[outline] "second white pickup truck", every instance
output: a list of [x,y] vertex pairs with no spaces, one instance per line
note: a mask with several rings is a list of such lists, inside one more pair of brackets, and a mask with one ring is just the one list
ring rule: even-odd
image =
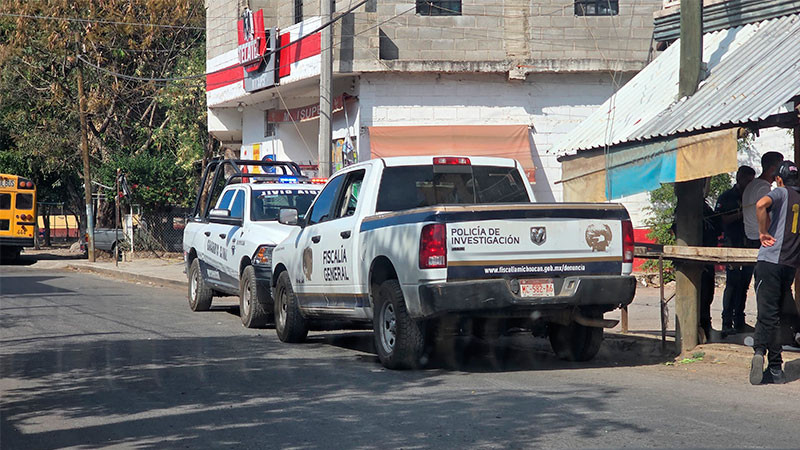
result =
[[636,283],[632,276],[633,232],[627,211],[619,204],[530,203],[534,195],[518,162],[506,158],[429,156],[376,159],[353,165],[337,173],[319,194],[303,220],[291,209],[281,210],[280,223],[295,225],[288,238],[274,248],[272,281],[277,335],[283,342],[299,342],[306,338],[310,325],[328,321],[361,321],[373,323],[375,349],[384,367],[396,369],[417,368],[425,358],[426,342],[444,318],[454,317],[480,323],[480,328],[501,333],[510,329],[544,330],[558,356],[571,360],[589,360],[598,352],[603,338],[603,328],[617,323],[603,318],[603,313],[631,303]]
[[[303,215],[322,186],[302,175],[298,166],[290,162],[234,160],[215,160],[208,164],[200,186],[194,213],[184,229],[183,245],[186,270],[189,280],[188,299],[192,311],[209,310],[214,296],[238,295],[240,299],[240,315],[243,325],[249,328],[261,327],[272,320],[273,307],[270,286],[272,248],[289,234],[292,228],[277,222],[281,207],[293,207]],[[252,174],[254,168],[258,168],[258,174]]]

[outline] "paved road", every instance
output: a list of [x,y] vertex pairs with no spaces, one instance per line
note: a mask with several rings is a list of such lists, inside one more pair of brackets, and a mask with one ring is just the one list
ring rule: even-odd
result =
[[507,364],[501,367],[492,356],[492,347],[476,345],[474,357],[462,366],[444,354],[431,361],[432,369],[415,372],[384,371],[373,354],[369,332],[314,332],[308,344],[282,345],[271,330],[243,329],[233,308],[219,308],[207,313],[190,313],[183,291],[113,281],[86,274],[21,267],[1,267],[0,272],[0,391],[0,445],[3,449],[83,447],[194,448],[381,448],[656,447],[737,447],[760,446],[797,447],[800,437],[796,419],[800,380],[783,386],[749,386],[741,368],[718,367],[710,364],[665,367],[663,358],[641,359],[618,344],[590,364],[565,364],[553,359],[544,343],[523,335],[511,340]]

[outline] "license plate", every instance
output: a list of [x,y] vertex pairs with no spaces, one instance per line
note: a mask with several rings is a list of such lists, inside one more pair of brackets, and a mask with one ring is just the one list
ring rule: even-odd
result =
[[538,297],[550,297],[555,296],[553,279],[519,279],[520,287],[520,295],[525,298]]

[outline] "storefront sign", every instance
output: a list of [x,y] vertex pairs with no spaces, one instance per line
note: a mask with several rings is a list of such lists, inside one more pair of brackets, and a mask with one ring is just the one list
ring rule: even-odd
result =
[[[311,105],[287,110],[273,110],[268,113],[268,121],[273,122],[307,121],[306,120],[316,119],[320,115],[319,103]],[[333,99],[332,108],[332,112],[336,112],[343,109],[345,100],[344,95],[341,95]]]
[[276,56],[273,52],[275,48],[276,34],[276,28],[264,29],[263,10],[253,12],[247,9],[237,23],[238,35],[238,43],[237,54],[239,64],[243,66],[244,74],[244,87],[246,92],[252,92],[276,85],[275,66]]

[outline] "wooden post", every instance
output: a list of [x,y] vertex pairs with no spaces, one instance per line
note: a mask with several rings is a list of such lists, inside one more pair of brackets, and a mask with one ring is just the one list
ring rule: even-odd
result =
[[[77,76],[79,107],[79,115],[81,131],[81,146],[84,174],[85,196],[86,219],[88,257],[89,261],[95,262],[94,233],[94,218],[92,198],[92,186],[90,172],[90,165],[88,143],[88,128],[86,114],[86,101],[84,91],[82,69],[82,63],[78,59],[77,68]],[[76,42],[80,44],[80,40],[76,32]]]
[[[676,343],[678,352],[683,352],[693,349],[698,343],[700,286],[701,282],[702,265],[697,263],[683,262],[676,264]],[[704,179],[675,183],[675,191],[677,199],[676,214],[676,238],[678,246],[698,246],[702,244],[702,231],[703,195]]]
[[702,25],[702,0],[682,0],[680,7],[680,53],[679,94],[680,98],[693,95],[696,91],[701,75],[703,38]]

